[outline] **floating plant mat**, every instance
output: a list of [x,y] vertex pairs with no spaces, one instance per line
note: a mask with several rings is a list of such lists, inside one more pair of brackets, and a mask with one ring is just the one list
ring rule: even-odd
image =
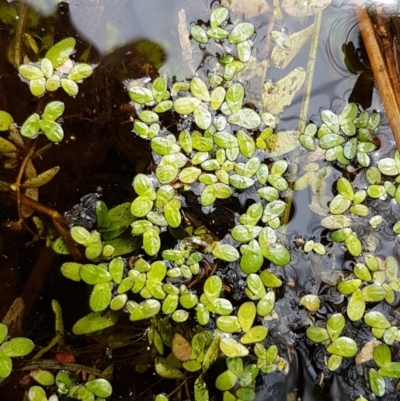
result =
[[[74,38],[67,36],[31,57],[27,53],[17,67],[22,83],[43,105],[20,122],[11,110],[0,110],[0,150],[4,167],[13,168],[16,176],[0,182],[0,191],[15,193],[20,228],[25,227],[63,258],[57,267],[69,287],[81,288],[87,307],[65,332],[62,314],[63,302],[52,301],[56,337],[30,360],[17,366],[31,373],[25,379],[26,401],[54,401],[61,397],[88,400],[118,399],[121,395],[111,376],[123,359],[125,370],[134,337],[140,344],[129,364],[134,367],[138,388],[146,377],[145,397],[159,401],[190,399],[197,401],[222,400],[295,399],[307,393],[303,380],[317,393],[326,394],[332,380],[341,379],[344,396],[358,401],[398,397],[400,332],[395,311],[400,295],[398,255],[384,243],[394,244],[400,231],[400,154],[390,147],[381,157],[383,113],[361,109],[353,102],[311,110],[305,109],[313,74],[313,63],[296,64],[299,49],[315,51],[318,41],[317,18],[330,1],[310,1],[305,9],[290,1],[267,3],[253,0],[245,3],[234,1],[213,4],[209,20],[189,24],[183,30],[184,12],[180,11],[180,44],[185,47],[184,60],[192,71],[199,48],[218,46],[212,69],[198,68],[190,79],[179,79],[168,73],[127,81],[124,95],[131,103],[122,105],[130,114],[131,139],[151,152],[151,158],[130,177],[133,192],[109,203],[99,199],[99,194],[88,194],[64,216],[38,202],[40,188],[50,184],[63,169],[56,165],[43,170],[37,160],[47,148],[35,148],[40,142],[65,146],[71,133],[65,131],[69,97],[77,97],[102,68],[80,54]],[[293,34],[271,25],[266,40],[276,44],[269,55],[285,75],[275,82],[263,78],[269,64],[258,59],[257,24],[252,18],[261,15],[311,19]],[[14,358],[33,355],[34,343],[29,338],[14,336],[5,324],[0,324],[0,379],[11,380],[16,374]],[[279,121],[297,100],[307,115],[307,123],[283,131]],[[98,344],[96,362],[68,344],[76,337],[85,344]],[[246,79],[263,80],[259,94],[249,94]],[[274,390],[264,395],[265,386]],[[57,344],[60,350],[48,352]]]

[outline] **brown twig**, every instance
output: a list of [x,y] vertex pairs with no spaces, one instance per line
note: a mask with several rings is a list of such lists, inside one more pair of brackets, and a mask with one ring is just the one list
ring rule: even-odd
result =
[[390,79],[387,67],[380,48],[379,44],[375,35],[375,31],[372,23],[369,17],[367,9],[363,6],[360,6],[357,11],[357,16],[360,30],[374,75],[377,85],[381,95],[386,112],[398,149],[400,150],[400,110],[391,80]]
[[20,368],[19,370],[24,371],[28,371],[37,369],[58,370],[65,370],[75,372],[84,371],[97,377],[104,377],[103,373],[99,370],[92,367],[87,366],[75,363],[68,363],[58,362],[54,360],[32,360]]
[[376,6],[376,13],[378,29],[378,33],[381,39],[383,50],[384,55],[387,67],[390,80],[393,86],[394,93],[397,101],[397,105],[400,106],[400,83],[397,71],[396,64],[396,60],[393,45],[394,39],[391,33],[391,28],[389,18],[383,15],[383,10],[381,6]]
[[26,168],[28,163],[35,151],[37,140],[34,140],[32,145],[26,154],[19,169],[17,178],[14,184],[11,185],[11,188],[15,191],[16,195],[17,204],[17,208],[19,220],[21,222],[23,221],[23,217],[21,211],[21,181]]
[[[59,233],[74,260],[81,260],[83,257],[81,253],[75,244],[72,238],[67,224],[63,216],[56,210],[43,204],[28,197],[23,194],[20,194],[20,203],[38,212],[44,214],[50,217],[55,227]],[[15,193],[11,193],[12,197],[17,195]]]

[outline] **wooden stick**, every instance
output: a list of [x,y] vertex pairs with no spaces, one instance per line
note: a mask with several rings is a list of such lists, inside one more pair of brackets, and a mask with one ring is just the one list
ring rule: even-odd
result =
[[376,6],[376,13],[378,28],[378,34],[381,38],[383,50],[383,53],[386,63],[390,80],[391,80],[395,96],[397,101],[397,105],[400,106],[400,82],[398,76],[396,65],[396,60],[395,56],[393,43],[394,39],[391,33],[391,29],[390,22],[389,18],[383,14],[383,10],[381,6]]
[[361,35],[364,42],[377,86],[382,98],[386,112],[397,146],[400,152],[400,110],[391,80],[390,79],[386,64],[376,37],[373,25],[369,17],[367,9],[362,6],[357,9],[357,14]]

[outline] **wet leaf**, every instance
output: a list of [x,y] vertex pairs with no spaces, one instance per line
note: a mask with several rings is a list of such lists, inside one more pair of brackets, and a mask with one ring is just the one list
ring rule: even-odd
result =
[[21,337],[15,337],[8,341],[2,343],[1,348],[8,357],[20,357],[25,356],[31,353],[35,347],[34,343],[30,339]]
[[362,244],[355,233],[352,233],[345,241],[346,246],[349,252],[354,256],[358,256],[361,254],[362,250]]
[[95,312],[100,312],[104,310],[108,307],[110,303],[112,298],[111,287],[107,282],[103,284],[96,284],[93,289],[92,293],[91,293],[89,302],[91,309]]
[[236,138],[236,137],[229,133],[225,132],[216,132],[213,137],[215,144],[219,147],[225,149],[233,148],[238,146],[238,142]]
[[232,44],[238,44],[247,40],[251,38],[251,37],[254,33],[254,26],[251,24],[247,22],[241,22],[234,27],[230,34],[228,38],[228,41]]
[[247,356],[249,352],[247,348],[232,338],[223,338],[220,342],[220,348],[223,353],[229,358],[239,357],[243,357]]
[[156,169],[156,176],[158,180],[161,184],[167,184],[171,182],[177,177],[178,173],[178,166],[175,159],[174,155],[166,155],[168,156],[164,156],[162,160]]
[[107,398],[111,396],[112,392],[112,387],[110,383],[105,379],[103,378],[97,378],[99,379],[92,380],[86,383],[85,387],[97,397],[103,398]]
[[261,229],[261,227],[250,225],[238,225],[233,228],[233,229],[231,233],[232,236],[236,241],[245,243],[248,242],[257,237]]
[[182,365],[185,369],[186,370],[190,372],[195,372],[200,370],[202,366],[201,363],[196,360],[189,360],[191,361],[184,362]]
[[273,219],[282,215],[285,210],[286,206],[285,202],[284,202],[280,200],[276,200],[271,202],[266,205],[262,218],[262,223],[266,223]]
[[238,312],[238,316],[239,322],[241,327],[244,332],[248,332],[251,328],[254,322],[254,321],[256,314],[256,307],[253,302],[245,302],[239,307]]
[[344,357],[350,358],[356,355],[358,348],[356,342],[352,339],[348,337],[341,337],[331,343],[327,348],[327,351],[332,354]]
[[45,390],[42,387],[38,386],[31,386],[28,391],[27,398],[30,401],[47,401],[47,398]]
[[216,276],[212,276],[208,278],[207,278],[204,284],[203,291],[207,298],[210,303],[214,302],[219,297],[222,290],[222,281],[220,277]]
[[60,75],[54,74],[46,81],[45,87],[47,91],[52,92],[58,90],[61,85],[61,80],[59,76]]
[[240,340],[242,344],[247,344],[258,343],[262,341],[266,338],[268,334],[268,330],[266,327],[262,326],[255,326],[250,328],[250,329],[247,333],[242,336]]
[[71,69],[68,75],[68,78],[76,82],[81,82],[82,80],[87,78],[91,76],[93,72],[93,68],[89,65],[85,63],[78,63]]
[[392,362],[391,352],[389,347],[385,344],[380,344],[374,348],[373,355],[373,357],[374,361],[379,368],[381,368],[388,364]]
[[[304,83],[306,77],[306,73],[304,69],[299,67],[292,71],[286,76],[278,81],[274,86],[274,90],[271,92],[264,84],[265,91],[262,96],[262,103],[269,112],[275,115],[280,113],[283,111],[284,107],[291,104],[295,95],[300,89]],[[298,134],[295,139],[298,145]]]
[[141,112],[140,112],[138,117],[145,123],[147,124],[151,124],[157,122],[158,122],[159,118],[158,114],[149,110],[145,110]]
[[316,143],[313,137],[312,137],[305,135],[300,135],[299,140],[301,144],[306,150],[313,151],[316,149]]
[[268,183],[274,187],[276,189],[281,192],[286,191],[288,188],[288,182],[280,175],[270,173],[267,179]]
[[[14,122],[13,118],[8,112],[0,110],[0,131],[8,131],[10,125]],[[33,114],[36,115],[38,114]]]
[[62,127],[57,123],[53,121],[47,120],[40,120],[39,122],[39,126],[49,140],[53,142],[59,142],[63,140],[64,134]]
[[272,312],[274,308],[275,304],[275,294],[273,291],[269,291],[265,296],[261,298],[257,304],[257,314],[262,317],[266,316]]
[[381,173],[390,176],[395,176],[399,174],[399,172],[395,160],[391,158],[383,158],[378,161],[378,168]]
[[149,177],[144,174],[137,174],[134,179],[132,184],[135,191],[138,195],[144,198],[146,198],[150,200],[155,200],[156,198],[156,193],[153,185]]
[[207,385],[204,381],[203,377],[201,376],[196,379],[196,380],[194,384],[194,391],[195,401],[209,401],[209,394],[208,390]]
[[210,19],[210,24],[212,28],[218,27],[219,26],[229,17],[229,13],[227,8],[223,7],[217,7],[211,12]]
[[342,361],[342,357],[340,356],[334,355],[330,355],[330,356],[328,359],[327,366],[330,371],[334,371],[338,369],[339,368]]
[[381,367],[378,372],[381,376],[391,378],[396,378],[396,379],[400,378],[400,363],[398,362],[390,362]]
[[239,83],[233,83],[228,89],[226,93],[226,102],[228,105],[232,113],[236,113],[240,111],[242,107],[245,93],[243,85]]
[[367,206],[363,205],[354,205],[350,207],[350,212],[358,216],[365,217],[369,215],[370,211],[370,210]]
[[365,314],[364,319],[365,322],[368,326],[379,329],[386,329],[390,327],[390,323],[384,315],[380,312],[374,311],[370,311]]
[[46,81],[45,78],[38,78],[40,79],[35,79],[30,81],[29,84],[30,90],[33,95],[38,97],[42,96],[45,92],[46,88],[45,83],[46,85]]
[[173,337],[172,344],[172,351],[175,357],[180,361],[184,362],[189,360],[192,352],[192,348],[190,344],[181,334],[175,333]]
[[339,133],[339,120],[337,115],[331,111],[329,110],[323,110],[320,114],[320,116],[322,120],[328,127],[332,132],[336,134]]
[[211,124],[212,118],[210,113],[206,108],[201,105],[200,105],[194,110],[193,114],[196,125],[201,129],[205,130],[209,128]]
[[79,90],[78,86],[76,82],[66,78],[61,78],[61,81],[60,79],[61,86],[68,95],[74,97],[78,94]]
[[66,262],[62,264],[61,269],[61,273],[67,278],[74,281],[80,281],[81,279],[80,272],[81,264],[73,262]]
[[346,200],[353,201],[354,197],[354,191],[350,182],[350,181],[343,177],[342,177],[338,180],[337,185],[337,189],[338,191]]
[[158,77],[153,81],[151,91],[152,89],[152,94],[155,102],[159,103],[163,100],[165,95],[167,91],[167,80],[163,77]]
[[331,149],[337,146],[341,145],[345,142],[345,138],[344,137],[337,134],[325,134],[319,141],[319,146],[323,149],[328,150],[326,149]]
[[158,154],[163,156],[172,154],[177,153],[180,151],[180,146],[172,141],[162,137],[154,137],[151,142],[151,146],[152,150]]
[[242,42],[237,45],[237,49],[238,55],[239,60],[245,63],[249,61],[251,57],[252,43],[251,41],[247,40],[243,42]]
[[[196,77],[195,77],[191,80],[190,85],[190,90],[194,97],[200,100],[205,102],[209,102],[210,100],[210,95],[207,86],[200,78]],[[181,114],[189,114],[187,113],[182,113],[177,110],[176,109],[176,105],[177,101],[175,101],[175,110]],[[179,100],[184,99],[186,98],[180,98],[182,99],[177,99]]]
[[241,108],[238,112],[231,114],[228,118],[228,122],[250,130],[255,129],[260,126],[261,120],[258,114],[254,110],[247,108]]
[[220,340],[220,338],[216,338],[214,339],[213,339],[210,345],[205,354],[203,362],[203,370],[204,372],[208,370],[211,365],[216,361],[219,355],[220,346],[219,348]]
[[181,212],[180,214],[181,203],[178,199],[173,199],[164,206],[164,212],[165,218],[169,226],[176,228],[180,226],[181,222]]
[[247,134],[243,131],[238,130],[237,135],[237,140],[240,152],[242,153],[242,155],[249,158],[254,154],[255,150],[255,143],[253,139]]
[[149,256],[153,256],[157,254],[160,248],[161,244],[161,243],[158,231],[154,226],[147,231],[143,234],[143,247],[145,251]]
[[308,328],[307,328],[306,332],[307,338],[316,343],[320,343],[330,339],[327,330],[321,327],[316,326],[312,326]]
[[58,101],[54,101],[47,104],[41,117],[44,120],[54,121],[58,119],[63,113],[65,109],[65,106],[63,102]]
[[343,154],[348,160],[352,160],[356,157],[357,151],[357,146],[358,142],[357,138],[352,138],[348,142],[347,141],[343,147]]
[[179,369],[172,367],[166,359],[162,357],[158,356],[155,360],[155,369],[158,375],[164,378],[169,379],[183,380],[184,379],[184,375]]
[[309,294],[300,298],[300,303],[308,310],[312,312],[316,312],[320,307],[320,300],[318,296],[313,294]]
[[193,25],[191,29],[191,34],[194,40],[195,40],[200,43],[207,44],[208,42],[208,37],[206,33],[203,29],[203,28],[198,25]]
[[328,216],[321,221],[322,226],[326,228],[335,230],[336,229],[341,229],[346,228],[351,226],[352,220],[349,218],[345,216],[341,215],[330,215],[332,216]]
[[385,386],[385,382],[382,376],[374,369],[369,369],[368,373],[369,377],[369,381],[372,392],[377,396],[380,397],[384,395],[386,389]]
[[214,28],[212,28],[208,30],[207,31],[207,35],[212,38],[219,40],[220,39],[225,39],[229,36],[229,32],[222,28],[218,27]]
[[92,312],[82,318],[75,323],[72,330],[75,335],[80,335],[92,333],[97,331],[102,330],[115,325],[118,320],[120,315],[112,311],[109,311],[105,313],[96,313]]
[[151,211],[153,207],[153,203],[150,199],[139,196],[132,202],[131,209],[131,213],[136,217],[143,217],[145,216]]
[[12,361],[10,357],[0,348],[0,379],[4,379],[8,377],[11,374],[12,370]]
[[366,306],[362,293],[360,289],[356,289],[352,294],[349,301],[347,308],[347,314],[350,320],[355,321],[357,321],[361,319],[364,315],[365,310]]
[[345,319],[343,315],[339,313],[335,313],[328,318],[326,328],[331,341],[334,341],[339,338],[340,335],[345,325]]
[[1,137],[0,138],[0,153],[8,153],[15,152],[17,151],[17,147],[11,142]]
[[263,264],[264,260],[259,244],[256,240],[251,240],[241,258],[240,265],[242,271],[247,274],[256,273],[260,269]]
[[339,124],[342,125],[347,124],[354,121],[354,120],[357,116],[358,112],[358,108],[356,104],[354,103],[348,103],[344,108],[340,114],[339,113],[338,120]]
[[69,37],[60,41],[50,48],[47,52],[45,57],[52,62],[54,68],[58,68],[62,66],[68,59],[74,50],[76,42],[74,38]]
[[229,370],[226,370],[226,371],[220,374],[217,378],[215,382],[215,385],[217,389],[221,391],[225,391],[229,390],[234,387],[238,378],[234,373]]
[[387,293],[386,291],[381,285],[377,284],[370,284],[362,289],[362,295],[365,301],[368,302],[377,302],[381,301],[386,298]]
[[249,274],[246,280],[247,288],[253,296],[248,298],[252,299],[263,298],[266,294],[265,288],[259,275],[255,274]]
[[44,77],[43,73],[39,68],[29,64],[22,64],[18,69],[19,72],[22,77],[30,81],[33,80],[39,79]]
[[180,172],[179,176],[179,180],[184,183],[186,184],[190,184],[196,181],[199,177],[202,172],[202,170],[196,167],[187,167]]
[[4,341],[7,337],[8,333],[8,328],[6,324],[0,323],[0,344],[4,342]]
[[208,206],[212,205],[215,202],[216,198],[216,187],[213,185],[208,185],[204,190],[201,195],[200,200],[201,205],[205,207]]
[[367,127],[368,130],[373,131],[379,126],[381,120],[381,116],[380,114],[376,112],[371,114],[368,120]]
[[131,99],[132,100],[136,103],[140,104],[144,104],[149,103],[154,100],[153,97],[152,91],[150,89],[142,87],[134,87],[136,86],[129,88],[128,93]]
[[48,79],[52,76],[53,76],[54,70],[53,66],[50,60],[46,58],[44,58],[40,60],[40,68],[43,73],[44,77]]
[[290,254],[290,253],[283,245],[279,244],[271,244],[268,246],[263,246],[260,240],[261,249],[264,257],[269,260],[273,263],[278,266],[283,266],[289,263],[291,259]]
[[22,187],[27,188],[37,188],[42,186],[51,181],[53,178],[58,172],[60,168],[60,167],[57,166],[42,173],[37,176],[26,180],[22,185]]
[[[174,108],[176,112],[180,114],[185,115],[193,113],[196,108],[200,105],[201,101],[199,98],[193,97],[183,97],[176,100],[175,100],[174,104]],[[208,89],[207,92],[208,94]]]
[[229,262],[233,262],[239,259],[240,256],[238,251],[232,246],[228,244],[225,244],[217,243],[212,252],[213,255],[218,258],[225,261]]

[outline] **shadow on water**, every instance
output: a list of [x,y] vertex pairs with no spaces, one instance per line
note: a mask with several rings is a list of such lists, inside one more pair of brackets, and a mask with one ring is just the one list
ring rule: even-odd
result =
[[[182,80],[192,75],[182,60],[177,29],[177,13],[182,7],[186,10],[188,24],[208,19],[211,1],[188,4],[185,0],[133,2],[126,0],[80,1],[56,3],[51,1],[34,3],[41,16],[33,11],[30,32],[46,44],[48,34],[56,41],[72,35],[77,41],[75,58],[88,56],[88,62],[97,65],[92,77],[81,85],[79,95],[73,99],[58,91],[57,98],[65,103],[67,112],[63,115],[64,143],[54,146],[35,164],[39,172],[60,165],[58,176],[40,190],[40,201],[62,212],[69,210],[86,194],[98,191],[109,207],[134,199],[132,176],[149,168],[151,153],[149,145],[131,132],[135,109],[130,106],[125,86],[128,80],[157,77],[161,71]],[[54,335],[54,318],[50,308],[51,299],[57,299],[62,305],[68,341],[80,363],[105,368],[111,356],[116,360],[113,383],[115,400],[150,400],[152,392],[173,390],[173,384],[155,381],[153,370],[140,374],[135,371],[135,364],[146,365],[152,362],[143,336],[144,326],[131,327],[127,319],[117,326],[133,338],[130,347],[104,354],[105,336],[89,340],[74,337],[70,331],[71,326],[89,310],[87,303],[89,293],[86,285],[65,280],[58,268],[67,259],[53,254],[42,241],[26,245],[31,239],[30,234],[12,231],[2,225],[0,229],[0,316],[4,315],[14,299],[24,291],[32,273],[39,265],[46,276],[36,278],[39,298],[33,299],[24,322],[25,331],[39,346],[45,346]],[[278,268],[275,273],[287,283],[294,282],[293,286],[279,294],[275,308],[283,318],[270,324],[276,331],[269,341],[278,343],[291,362],[288,376],[278,373],[258,377],[256,401],[287,401],[348,400],[353,393],[349,386],[351,372],[345,366],[337,375],[326,373],[324,384],[320,386],[322,365],[313,347],[305,337],[304,329],[309,323],[303,308],[298,305],[298,297],[311,292],[325,297],[326,307],[320,311],[322,318],[335,311],[342,312],[343,305],[334,294],[328,292],[320,273],[330,274],[348,269],[351,263],[348,256],[332,244],[326,257],[306,255],[296,249],[295,240],[300,236],[329,243],[318,215],[307,213],[312,194],[309,188],[295,193],[293,210],[287,230],[288,245],[293,252],[293,262],[283,270]],[[341,109],[349,100],[377,110],[383,109],[372,83],[370,68],[359,39],[352,7],[334,2],[326,12],[320,42],[328,45],[319,49],[310,108],[311,121],[317,121],[320,108]],[[41,112],[44,104],[54,99],[54,95],[48,94],[38,101],[32,97],[26,84],[20,80],[8,59],[10,42],[15,32],[15,22],[4,17],[0,23],[0,110],[10,111],[19,125],[33,112]],[[235,223],[235,214],[244,203],[234,199],[216,205],[216,210],[203,218],[203,223],[214,228],[217,235],[223,236]],[[279,131],[297,129],[302,98],[298,97],[285,111],[279,123]],[[6,194],[0,193],[0,220],[2,224],[17,219],[15,204]],[[383,238],[375,254],[400,258],[393,246],[392,233],[382,230],[378,233]],[[0,399],[6,401],[22,401],[24,388],[10,382],[0,389]],[[196,46],[193,54],[196,70],[205,64],[211,72],[213,65],[211,54],[221,50],[216,46],[209,54]],[[381,146],[373,156],[375,160],[393,152],[387,123],[380,134]],[[263,40],[267,22],[254,18],[259,33],[255,41],[259,55],[263,55]],[[332,184],[344,173],[339,166],[333,166],[333,171],[327,183],[327,197],[332,196]],[[262,84],[258,76],[246,83],[249,93],[259,92]],[[201,209],[196,198],[188,196],[186,202],[200,219]],[[287,73],[271,67],[266,78],[276,80]],[[17,3],[0,0],[0,13],[9,7],[17,9]],[[308,48],[297,56],[301,64],[307,65]],[[12,179],[13,171],[2,169],[2,180]],[[392,206],[388,201],[375,206],[390,211]],[[300,166],[308,162],[306,153],[300,155]],[[171,119],[171,132],[179,132],[175,122]],[[398,210],[391,211],[394,223],[398,218]],[[366,221],[360,221],[360,230],[365,229]],[[301,28],[294,22],[289,30]]]

